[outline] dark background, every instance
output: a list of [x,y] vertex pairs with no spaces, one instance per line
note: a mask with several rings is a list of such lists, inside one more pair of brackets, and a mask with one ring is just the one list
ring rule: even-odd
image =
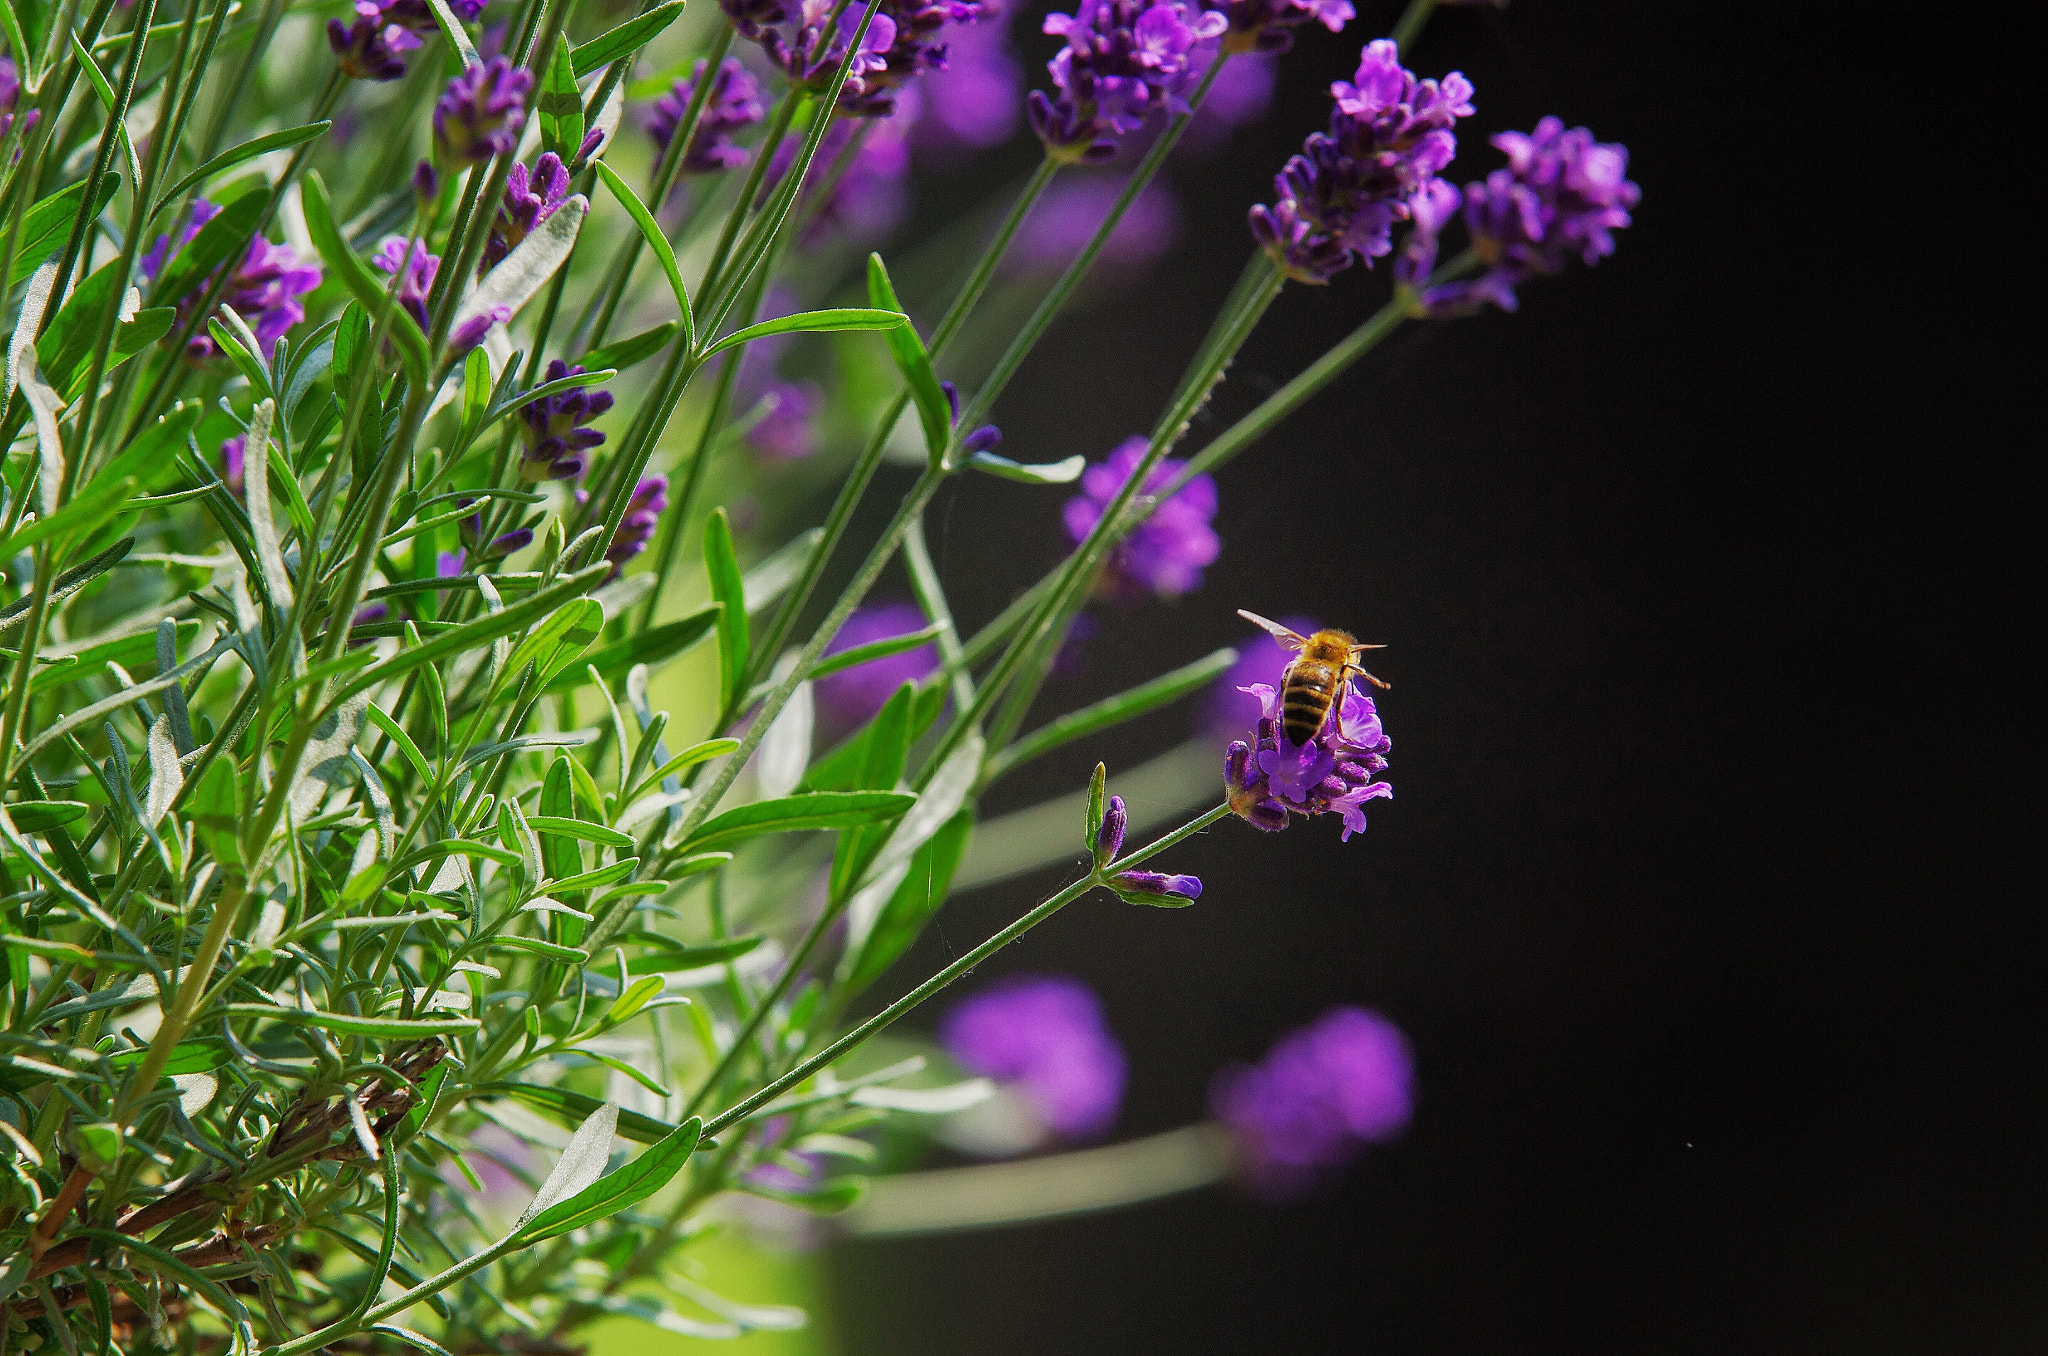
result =
[[[2041,900],[2017,862],[2030,669],[2012,652],[2039,603],[2007,594],[2020,571],[2018,475],[2040,433],[2005,416],[2039,372],[2039,321],[2018,299],[2034,268],[2022,91],[2041,40],[2019,5],[1690,6],[1519,1],[1509,11],[1440,9],[1411,57],[1421,74],[1463,69],[1479,88],[1456,179],[1498,163],[1484,136],[1553,112],[1628,146],[1645,201],[1614,259],[1525,289],[1523,312],[1406,329],[1222,477],[1224,555],[1195,596],[1114,619],[1085,679],[1047,694],[1071,706],[1244,636],[1232,609],[1311,614],[1381,641],[1397,795],[1349,845],[1322,821],[1267,838],[1229,821],[1167,859],[1208,882],[1199,907],[1168,914],[1096,901],[1043,929],[983,973],[1072,971],[1096,985],[1133,1060],[1123,1137],[1199,1117],[1210,1072],[1342,1001],[1384,1010],[1415,1042],[1420,1094],[1414,1125],[1315,1203],[1274,1210],[1216,1190],[1114,1214],[983,1234],[839,1245],[827,1263],[849,1352],[1388,1351],[2010,1352],[2048,1349],[2048,1247],[2039,1146]],[[997,410],[1020,458],[1055,458],[1146,427],[1248,250],[1242,217],[1396,7],[1359,0],[1359,23],[1285,57],[1276,107],[1222,156],[1175,172],[1188,216],[1180,251],[1150,283],[1057,329]],[[933,543],[969,622],[984,620],[1058,551],[1057,496],[980,480],[935,509]],[[1357,323],[1386,296],[1386,268],[1286,294],[1231,372],[1217,414],[1233,418]],[[903,973],[953,955],[1066,879],[1054,871],[958,898]],[[989,810],[1072,789],[1098,755],[1125,767],[1186,734],[1180,711],[1036,768]]]

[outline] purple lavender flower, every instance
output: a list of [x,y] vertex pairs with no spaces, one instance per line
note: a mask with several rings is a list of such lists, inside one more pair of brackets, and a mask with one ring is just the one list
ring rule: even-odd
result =
[[[1215,561],[1221,546],[1210,522],[1217,510],[1217,493],[1212,477],[1200,474],[1165,502],[1113,549],[1097,590],[1107,599],[1129,606],[1149,596],[1172,597],[1188,593],[1199,587],[1203,568]],[[1081,495],[1067,501],[1063,510],[1064,525],[1076,544],[1087,536],[1145,457],[1148,440],[1136,435],[1122,442],[1104,462],[1091,465],[1080,477]],[[1145,492],[1157,492],[1185,466],[1185,462],[1163,457],[1147,477]]]
[[1007,16],[993,13],[990,6],[980,22],[960,28],[951,34],[944,68],[928,70],[919,82],[925,113],[916,123],[915,140],[920,151],[934,151],[944,158],[1005,143],[1016,129],[1024,93],[1024,72],[1011,50]]
[[[258,357],[265,358],[277,339],[305,318],[304,306],[296,299],[320,286],[322,274],[318,265],[302,264],[290,246],[272,243],[259,236],[251,241],[220,300],[246,320],[264,350]],[[159,236],[139,262],[139,272],[146,281],[162,276],[172,259],[222,209],[203,199],[194,202],[189,221],[174,247],[167,235]],[[218,273],[217,269],[176,301],[180,324],[188,323]],[[219,350],[201,325],[196,327],[186,352],[194,361],[218,356]]]
[[1455,155],[1454,123],[1471,112],[1472,85],[1455,72],[1438,81],[1420,80],[1400,65],[1395,44],[1381,39],[1367,45],[1353,81],[1332,84],[1336,105],[1329,132],[1313,134],[1275,179],[1276,203],[1252,207],[1249,216],[1253,235],[1294,280],[1321,284],[1362,257],[1368,261],[1391,252],[1391,230],[1397,221],[1408,219],[1414,202]]
[[1501,133],[1491,140],[1508,158],[1508,166],[1467,187],[1461,199],[1474,251],[1487,268],[1478,279],[1456,281],[1418,292],[1435,264],[1439,234],[1461,201],[1458,192],[1446,184],[1415,212],[1416,228],[1397,266],[1397,280],[1407,293],[1412,314],[1437,318],[1468,314],[1489,303],[1509,312],[1518,308],[1516,288],[1535,277],[1562,272],[1574,256],[1590,266],[1615,251],[1613,232],[1631,224],[1630,210],[1641,200],[1638,185],[1626,179],[1627,149],[1619,144],[1597,143],[1587,128],[1565,129],[1561,119],[1546,116],[1532,133]]
[[233,496],[238,499],[246,499],[245,477],[246,435],[239,435],[223,441],[220,448],[222,480]]
[[530,172],[524,164],[515,164],[509,172],[504,196],[483,252],[480,272],[487,272],[499,263],[562,204],[567,194],[570,176],[555,152],[544,152],[536,161]]
[[771,461],[793,461],[807,458],[816,448],[816,435],[811,421],[823,406],[823,391],[817,383],[809,380],[776,380],[761,398],[768,408],[746,433],[747,442],[764,458]]
[[661,514],[668,506],[666,494],[669,479],[664,475],[657,474],[641,479],[629,500],[624,516],[604,556],[614,565],[614,578],[626,562],[643,552],[654,536]]
[[[610,392],[579,387],[525,403],[519,409],[523,447],[519,470],[522,480],[573,479],[581,475],[586,465],[585,452],[604,443],[605,434],[585,427],[610,409],[615,400]],[[542,374],[545,383],[583,374],[585,369],[555,358]]]
[[1044,20],[1043,31],[1066,42],[1048,66],[1058,93],[1056,99],[1034,90],[1027,103],[1032,126],[1051,155],[1063,160],[1101,161],[1115,154],[1117,137],[1137,129],[1156,111],[1176,113],[1186,111],[1185,95],[1213,59],[1229,21],[1224,15],[1203,10],[1191,0],[1084,0],[1073,15],[1053,13]]
[[[1124,184],[1119,179],[1100,177],[1062,178],[1045,191],[1036,208],[1021,227],[1006,258],[1006,268],[1029,273],[1057,273],[1071,263],[1109,213]],[[1142,190],[1111,233],[1098,256],[1094,278],[1116,284],[1127,284],[1141,279],[1155,261],[1170,248],[1179,232],[1181,212],[1171,189],[1156,181]]]
[[[680,166],[684,174],[704,174],[736,168],[746,163],[749,152],[731,142],[731,134],[762,120],[765,115],[758,83],[737,59],[728,57],[721,63]],[[681,123],[706,68],[706,61],[698,60],[690,78],[675,81],[669,93],[656,101],[649,111],[646,127],[656,144],[665,149]]]
[[756,42],[761,41],[767,30],[788,21],[789,12],[781,0],[720,0],[720,7],[740,35]]
[[384,238],[372,259],[373,266],[389,274],[402,274],[395,301],[426,331],[430,324],[427,302],[440,261],[439,256],[429,253],[423,240],[408,241],[405,237],[391,235]]
[[[0,54],[0,138],[4,138],[14,125],[22,87],[17,66],[11,56]],[[22,122],[24,136],[40,116],[40,110],[31,109]]]
[[1373,702],[1347,682],[1338,707],[1308,744],[1295,745],[1280,726],[1278,697],[1273,686],[1256,682],[1243,689],[1261,702],[1261,715],[1251,744],[1241,740],[1229,744],[1225,761],[1225,788],[1232,811],[1257,828],[1270,832],[1286,828],[1289,815],[1337,814],[1342,821],[1341,842],[1367,828],[1363,807],[1368,800],[1393,797],[1390,784],[1372,779],[1387,768],[1391,742],[1385,734]]
[[[458,534],[463,549],[457,553],[445,553],[437,559],[437,574],[443,573],[441,568],[448,554],[454,554],[458,572],[464,562],[473,560],[479,570],[529,545],[533,538],[532,529],[524,527],[514,528],[487,540],[483,537],[486,530],[483,509],[479,508],[458,521]],[[470,498],[458,501],[458,508],[468,508],[478,503]]]
[[1276,1043],[1259,1066],[1234,1065],[1218,1072],[1209,1097],[1213,1114],[1231,1131],[1243,1181],[1254,1194],[1275,1201],[1300,1198],[1356,1157],[1370,1144],[1395,1137],[1412,1118],[1414,1065],[1410,1046],[1400,1029],[1383,1016],[1357,1007],[1337,1007]]
[[[929,645],[858,664],[816,680],[815,695],[820,719],[833,738],[848,732],[869,721],[904,681],[920,681],[938,668],[939,659],[935,645]],[[924,629],[927,623],[923,613],[909,601],[885,601],[870,604],[854,611],[826,647],[827,655]]]
[[[757,39],[766,58],[785,74],[793,86],[815,93],[825,93],[866,13],[866,6],[849,4],[835,15],[832,0],[802,0],[799,26],[793,38],[786,38],[778,28],[763,29]],[[885,5],[868,22],[848,71],[839,109],[852,114],[858,104],[866,116],[886,116],[893,110],[880,79],[889,66],[885,55],[897,37],[897,24]],[[867,100],[879,101],[879,110],[871,112],[864,105]]]
[[1106,1024],[1099,1001],[1086,986],[1071,978],[1026,976],[996,982],[953,1007],[939,1023],[939,1041],[965,1069],[1014,1087],[1052,1135],[1070,1142],[1103,1136],[1116,1120],[1127,1072],[1123,1051]]
[[[358,0],[354,7],[357,17],[351,25],[331,19],[327,26],[328,41],[344,74],[352,78],[386,81],[396,79],[405,73],[404,53],[415,50],[439,30],[427,0]],[[476,21],[489,0],[451,0],[450,9],[464,23]]]
[[1127,893],[1163,897],[1172,897],[1188,902],[1198,899],[1202,892],[1202,883],[1198,877],[1186,874],[1172,874],[1140,870],[1121,872],[1111,878],[1112,883]]
[[[912,86],[896,92],[897,116],[863,124],[848,120],[837,121],[824,135],[800,200],[812,214],[802,240],[808,247],[839,233],[859,243],[875,243],[895,229],[907,212],[910,157],[908,141],[920,109],[919,90]],[[768,183],[777,183],[792,165],[799,147],[796,138],[786,138],[771,162]],[[834,182],[820,167],[840,165],[850,145],[854,145],[851,158]]]
[[1093,845],[1094,858],[1098,866],[1106,866],[1120,854],[1128,825],[1128,809],[1121,795],[1112,795],[1108,799]]
[[944,71],[949,65],[949,44],[938,40],[948,27],[965,28],[997,14],[1000,6],[980,0],[884,0],[874,22],[889,18],[893,29],[893,41],[875,47],[882,63],[865,72],[860,91],[842,99],[841,109],[852,117],[887,117],[895,112],[894,93],[923,73]]
[[450,81],[435,106],[433,118],[436,159],[445,164],[484,162],[515,149],[526,118],[525,100],[533,85],[533,75],[500,55],[470,66]]
[[1293,43],[1293,29],[1312,21],[1319,22],[1331,32],[1339,32],[1356,14],[1348,0],[1223,0],[1216,7],[1229,18],[1229,31],[1224,40],[1224,50],[1235,53],[1288,51]]

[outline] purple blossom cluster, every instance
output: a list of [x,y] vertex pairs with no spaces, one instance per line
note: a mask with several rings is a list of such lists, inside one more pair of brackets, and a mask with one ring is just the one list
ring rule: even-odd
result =
[[[1157,505],[1149,516],[1113,548],[1097,589],[1108,600],[1127,605],[1152,597],[1175,597],[1199,588],[1204,567],[1215,561],[1221,544],[1211,524],[1217,510],[1217,491],[1212,477],[1197,474],[1171,498]],[[1080,477],[1081,494],[1066,502],[1062,520],[1070,537],[1076,544],[1085,539],[1137,469],[1148,448],[1147,439],[1135,435],[1119,445],[1104,462],[1090,465]],[[1161,491],[1184,467],[1185,462],[1163,457],[1147,476],[1145,493]]]
[[[337,18],[327,23],[328,42],[343,73],[351,78],[381,81],[396,80],[406,72],[404,54],[419,48],[438,29],[427,0],[356,0],[354,22],[345,24]],[[449,10],[464,23],[476,21],[490,0],[450,0]]]
[[[615,398],[608,392],[581,386],[528,402],[519,408],[523,448],[518,470],[522,480],[535,481],[578,478],[586,467],[585,452],[604,443],[604,433],[585,427],[610,409]],[[543,372],[544,384],[585,373],[585,368],[555,358]]]
[[1224,42],[1224,50],[1235,53],[1288,51],[1294,42],[1292,30],[1313,21],[1320,23],[1331,32],[1338,32],[1356,15],[1350,0],[1223,0],[1212,7],[1227,15],[1229,26]]
[[[946,31],[978,22],[999,12],[988,0],[881,0],[860,39],[837,110],[854,118],[888,118],[897,112],[899,94],[920,74],[947,69]],[[799,87],[822,93],[846,55],[847,48],[867,11],[865,3],[847,3],[834,19],[832,0],[802,0],[793,32],[784,31],[791,21],[790,9],[779,0],[721,0],[722,7],[740,34],[758,43],[767,59]]]
[[499,55],[472,65],[450,80],[433,111],[435,159],[445,165],[485,162],[515,149],[526,118],[526,100],[534,85],[533,75]]
[[1328,133],[1314,133],[1275,179],[1276,202],[1250,209],[1250,227],[1258,242],[1295,280],[1320,284],[1363,257],[1369,262],[1390,252],[1393,225],[1406,219],[1456,153],[1455,122],[1473,113],[1471,84],[1454,71],[1440,81],[1419,79],[1401,66],[1395,44],[1381,39],[1366,46],[1353,81],[1332,84],[1336,106]]
[[486,272],[500,262],[536,228],[558,209],[567,196],[570,175],[555,152],[543,152],[530,171],[524,164],[515,164],[509,172],[503,198],[483,250],[480,272]]
[[949,35],[944,67],[928,70],[918,83],[924,114],[915,124],[918,148],[935,152],[943,159],[1001,144],[1014,133],[1023,104],[1024,74],[1010,47],[1008,16],[990,6],[980,22],[958,28]]
[[1105,1021],[1099,1000],[1083,983],[1064,976],[1023,976],[996,982],[954,1006],[942,1019],[938,1033],[940,1043],[965,1068],[1018,1092],[1052,1136],[1068,1141],[1087,1141],[1109,1132],[1119,1110],[1126,1077],[1125,1055]]
[[1259,1065],[1226,1067],[1213,1080],[1210,1102],[1213,1113],[1231,1132],[1242,1180],[1253,1193],[1273,1201],[1299,1198],[1374,1143],[1397,1136],[1413,1115],[1414,1055],[1399,1027],[1381,1015],[1357,1007],[1337,1007],[1276,1043]]
[[[446,574],[458,572],[466,561],[474,561],[479,568],[502,559],[530,544],[534,536],[530,527],[513,528],[487,540],[485,518],[481,505],[458,521],[458,535],[463,547],[458,553],[443,553],[437,559],[437,573]],[[458,501],[458,508],[469,508],[478,501],[465,499]],[[454,570],[449,569],[451,555]]]
[[[682,156],[680,170],[686,174],[713,173],[745,165],[749,152],[731,142],[732,134],[762,120],[765,115],[758,82],[737,59],[728,57],[720,63],[691,139]],[[682,122],[708,63],[699,59],[690,77],[674,81],[669,93],[656,100],[647,113],[646,129],[658,146],[666,148]]]
[[1518,308],[1517,288],[1532,278],[1562,272],[1574,257],[1591,266],[1615,250],[1613,232],[1631,225],[1630,210],[1641,200],[1638,186],[1626,178],[1628,153],[1623,145],[1597,142],[1587,128],[1566,129],[1560,119],[1546,116],[1531,133],[1507,132],[1494,136],[1491,143],[1508,157],[1508,163],[1462,193],[1463,214],[1474,252],[1486,267],[1480,278],[1422,287],[1435,265],[1440,233],[1461,205],[1459,190],[1439,180],[1415,213],[1416,228],[1397,265],[1397,280],[1409,293],[1412,312],[1437,318],[1468,314],[1489,303],[1509,312]]
[[1315,736],[1305,744],[1295,745],[1282,729],[1278,696],[1272,684],[1254,683],[1241,690],[1259,699],[1262,710],[1252,743],[1236,740],[1227,748],[1225,762],[1226,794],[1232,811],[1260,830],[1284,830],[1290,815],[1336,814],[1344,821],[1340,841],[1366,829],[1364,802],[1393,796],[1391,785],[1372,778],[1387,769],[1391,745],[1372,702],[1346,681],[1339,701]]
[[[430,331],[431,320],[428,303],[441,259],[428,251],[425,241],[393,235],[385,237],[371,261],[379,270],[400,277],[394,298],[424,331]],[[448,356],[459,357],[480,345],[491,326],[508,322],[511,318],[510,307],[498,305],[457,325],[447,338]]]
[[1229,22],[1224,14],[1205,10],[1191,0],[1084,0],[1073,14],[1053,13],[1045,19],[1042,31],[1065,41],[1048,66],[1057,95],[1033,90],[1027,103],[1031,124],[1051,156],[1068,161],[1101,161],[1114,155],[1119,136],[1139,129],[1155,112],[1176,113],[1187,111],[1186,94],[1214,60]]
[[605,553],[605,558],[613,564],[615,577],[625,563],[643,552],[654,536],[661,514],[668,506],[667,491],[669,482],[665,475],[657,474],[641,478],[628,501],[625,514]]
[[[301,263],[291,246],[271,243],[258,235],[240,258],[220,299],[246,321],[264,349],[263,358],[278,339],[306,316],[299,298],[319,287],[323,275],[316,264]],[[177,254],[222,210],[203,198],[193,203],[190,218],[173,246],[168,235],[160,235],[138,263],[139,273],[146,282],[161,277]],[[188,323],[218,274],[218,269],[175,301],[181,326]],[[191,359],[204,360],[217,356],[220,350],[202,326],[195,327],[186,352]]]
[[859,117],[888,117],[896,111],[895,94],[918,76],[947,69],[950,45],[941,39],[948,28],[959,29],[974,25],[999,13],[999,5],[981,0],[884,0],[874,22],[891,19],[894,40],[876,49],[882,63],[866,72],[859,93],[849,90],[840,107],[849,115]]

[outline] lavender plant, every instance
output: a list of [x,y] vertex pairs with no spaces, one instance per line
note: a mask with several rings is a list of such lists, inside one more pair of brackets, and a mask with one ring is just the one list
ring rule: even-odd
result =
[[[884,1032],[1084,895],[1184,908],[1202,884],[1154,859],[1232,814],[1265,831],[1322,813],[1359,832],[1391,748],[1372,703],[1345,685],[1336,722],[1297,746],[1274,719],[1279,660],[1226,650],[1032,726],[1044,682],[1093,605],[1130,608],[1194,590],[1219,551],[1217,473],[1405,321],[1512,308],[1521,285],[1608,253],[1636,198],[1623,151],[1555,121],[1493,139],[1508,163],[1462,192],[1446,180],[1475,94],[1458,74],[1421,79],[1380,39],[1251,219],[1252,259],[1154,425],[1095,463],[998,456],[997,401],[1137,210],[1214,90],[1267,90],[1297,28],[1349,24],[1350,4],[1095,0],[1044,20],[1045,87],[1023,96],[995,4],[972,0],[723,0],[711,11],[531,0],[366,0],[340,5],[0,0],[0,274],[8,290],[0,750],[0,995],[7,1019],[0,1082],[0,1351],[559,1351],[618,1314],[702,1338],[794,1321],[787,1310],[733,1304],[689,1276],[691,1247],[737,1193],[829,1215],[860,1200],[882,1128],[908,1131],[1025,1087],[1049,1143],[1100,1136],[1113,1120],[1124,1060],[1087,996],[1053,981],[1011,987],[949,1017],[939,1046]],[[1217,1119],[1183,1184],[1239,1168],[1254,1185],[1290,1190],[1406,1117],[1406,1046],[1364,1014],[1338,1015],[1216,1087]],[[987,790],[1022,764],[1214,685],[1224,673],[1234,722],[1144,784],[1192,817],[1151,840],[1098,766],[1057,845],[970,854]],[[897,291],[884,254],[859,255],[913,143],[971,155],[1024,115],[1044,152],[949,295]],[[1072,548],[992,623],[963,635],[922,532],[936,490],[970,473],[1045,495],[1079,481],[1064,516]],[[1170,456],[1277,294],[1395,253],[1394,298],[1355,333],[1200,448]],[[898,962],[954,891],[1035,862],[1079,855],[1080,876],[932,975],[900,976]],[[891,457],[919,470],[882,529],[861,541],[851,529]],[[1015,325],[987,303],[1025,240],[1037,304]],[[900,559],[915,601],[868,597]],[[1470,248],[1437,261],[1461,205]],[[1080,165],[1130,160],[1114,192]]]

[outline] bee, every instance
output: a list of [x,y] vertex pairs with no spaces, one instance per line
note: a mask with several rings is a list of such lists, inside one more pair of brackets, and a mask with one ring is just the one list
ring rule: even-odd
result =
[[1341,696],[1350,675],[1355,672],[1383,690],[1390,686],[1355,663],[1360,652],[1385,646],[1360,644],[1347,632],[1327,628],[1305,637],[1265,617],[1240,609],[1238,615],[1269,632],[1284,648],[1300,652],[1287,666],[1282,681],[1282,713],[1284,734],[1291,743],[1304,746],[1318,735],[1327,717],[1332,722],[1335,734],[1342,739]]

